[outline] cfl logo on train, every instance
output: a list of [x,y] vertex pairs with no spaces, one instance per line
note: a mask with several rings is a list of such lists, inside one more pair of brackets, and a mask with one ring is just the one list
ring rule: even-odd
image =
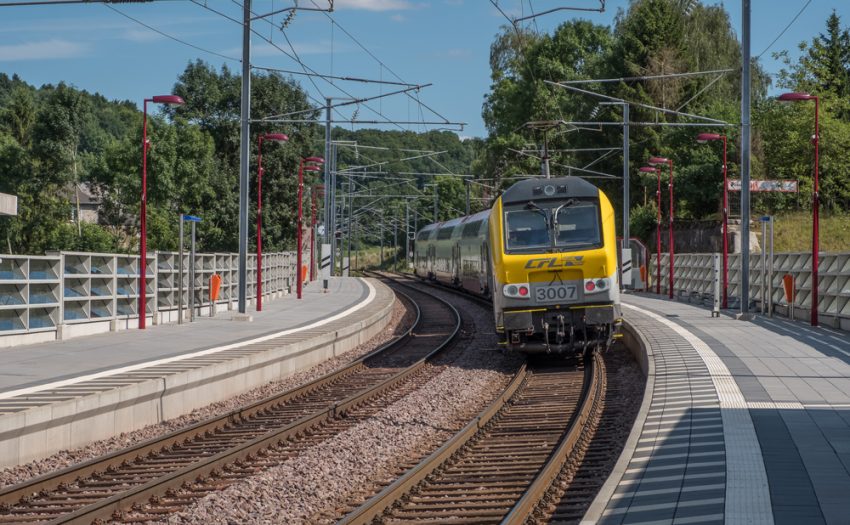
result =
[[584,257],[582,256],[572,256],[568,257],[561,257],[560,262],[559,262],[557,257],[545,258],[539,258],[529,259],[526,263],[525,268],[528,269],[557,268],[561,268],[582,266]]

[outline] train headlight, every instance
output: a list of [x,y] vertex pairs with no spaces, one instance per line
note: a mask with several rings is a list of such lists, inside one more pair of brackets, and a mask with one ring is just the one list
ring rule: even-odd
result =
[[530,297],[530,286],[526,283],[520,283],[516,284],[510,284],[504,285],[503,290],[504,296],[511,298],[526,299]]
[[600,293],[608,291],[611,287],[611,283],[609,278],[597,278],[595,279],[588,279],[584,280],[584,285],[585,295],[594,294]]

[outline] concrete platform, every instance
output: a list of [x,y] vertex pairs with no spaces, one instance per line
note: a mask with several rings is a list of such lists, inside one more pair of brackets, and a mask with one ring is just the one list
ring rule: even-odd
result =
[[286,376],[355,347],[380,332],[389,321],[395,294],[380,282],[371,279],[337,278],[330,280],[329,292],[323,294],[319,286],[307,286],[302,301],[290,296],[264,305],[264,312],[250,312],[253,322],[230,321],[231,313],[219,314],[218,318],[199,318],[193,324],[153,326],[144,331],[126,331],[0,350],[0,466],[19,464],[187,413],[193,409],[231,397],[272,380]]
[[617,468],[590,509],[583,523],[622,524],[737,523],[760,524],[850,524],[850,340],[845,333],[782,320],[758,317],[752,322],[738,321],[727,315],[712,319],[708,309],[646,295],[628,295],[624,297],[624,315],[632,327],[629,336],[640,340],[647,357],[647,392],[641,412]]

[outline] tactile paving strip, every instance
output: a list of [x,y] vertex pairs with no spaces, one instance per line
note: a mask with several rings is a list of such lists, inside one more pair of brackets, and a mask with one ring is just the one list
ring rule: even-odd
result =
[[603,523],[745,523],[771,525],[773,521],[767,478],[758,441],[745,399],[727,367],[707,344],[683,327],[654,313],[625,305],[629,310],[629,319],[652,346],[656,361],[656,376],[651,408],[632,462],[603,516]]

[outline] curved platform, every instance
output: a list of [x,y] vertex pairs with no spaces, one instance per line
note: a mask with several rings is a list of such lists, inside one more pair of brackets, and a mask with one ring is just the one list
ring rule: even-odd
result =
[[361,344],[382,330],[389,321],[395,296],[389,288],[374,279],[333,278],[326,294],[317,286],[307,287],[302,301],[290,296],[268,304],[262,312],[251,312],[253,322],[230,321],[228,313],[215,318],[199,318],[192,324],[155,326],[143,331],[126,331],[2,350],[4,364],[0,373],[0,466],[19,464],[187,413],[194,409],[230,397],[311,366]]
[[782,320],[761,318],[746,323],[727,316],[712,318],[709,310],[645,295],[627,295],[622,298],[630,336],[642,344],[648,375],[647,390],[642,408],[620,461],[582,523],[623,524],[677,524],[728,523],[769,524],[850,524],[850,339],[843,333]]

